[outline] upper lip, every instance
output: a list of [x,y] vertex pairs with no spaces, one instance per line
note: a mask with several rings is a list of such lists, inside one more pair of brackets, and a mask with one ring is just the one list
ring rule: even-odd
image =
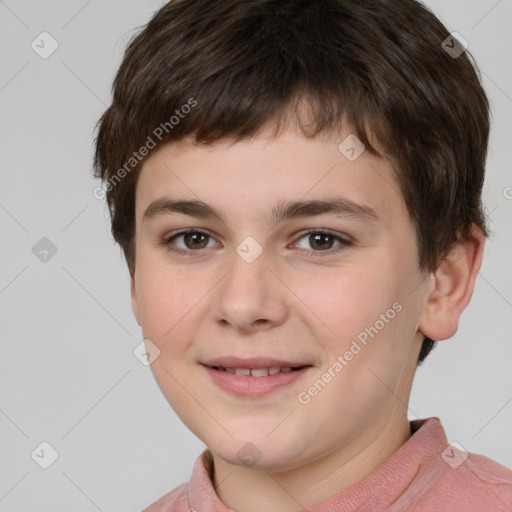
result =
[[311,366],[307,363],[303,363],[294,361],[273,359],[273,358],[262,357],[244,358],[245,359],[229,356],[224,357],[220,357],[208,360],[202,363],[203,364],[210,367],[239,368],[254,369],[276,367],[294,367]]

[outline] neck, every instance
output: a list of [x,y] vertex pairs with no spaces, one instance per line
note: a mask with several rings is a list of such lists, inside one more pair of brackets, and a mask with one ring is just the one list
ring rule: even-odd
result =
[[272,472],[238,467],[227,463],[213,453],[214,471],[213,481],[217,493],[222,502],[229,508],[241,512],[295,512],[322,502],[332,497],[358,482],[373,472],[395,453],[411,436],[409,423],[405,413],[393,418],[380,418],[348,443],[319,459],[305,466],[286,471]]

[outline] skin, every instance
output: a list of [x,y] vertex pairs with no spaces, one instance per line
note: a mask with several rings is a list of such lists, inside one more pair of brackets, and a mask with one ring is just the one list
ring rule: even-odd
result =
[[[214,459],[214,482],[218,496],[228,507],[238,511],[293,512],[324,501],[366,477],[397,451],[410,438],[407,405],[423,334],[442,341],[456,333],[459,315],[469,302],[481,262],[484,238],[476,228],[471,239],[461,241],[432,274],[419,271],[415,232],[388,160],[365,153],[351,163],[337,148],[348,133],[309,139],[289,128],[274,139],[265,129],[257,138],[197,146],[187,141],[168,143],[151,154],[143,165],[136,191],[136,264],[131,286],[133,312],[144,333],[161,351],[150,367],[163,394],[186,426],[210,448]],[[308,376],[263,398],[238,397],[217,388],[199,362],[225,354],[241,357],[264,356],[313,364]],[[277,201],[332,197],[334,192],[374,208],[381,220],[374,222],[331,214],[286,220],[273,226],[266,218]],[[305,406],[296,398],[323,375],[366,327],[370,327],[397,302],[403,307],[353,359]],[[226,222],[168,213],[142,223],[142,214],[151,202],[164,196],[203,201],[223,211]],[[249,235],[261,245],[262,254],[250,265],[236,253],[237,246]],[[303,231],[322,228],[354,242],[349,246],[328,238],[324,249]],[[179,237],[168,247],[162,242],[185,228],[198,228],[211,234],[202,242]],[[253,467],[245,467],[236,453],[250,441],[262,455]],[[171,252],[171,246],[188,251],[188,256]]]

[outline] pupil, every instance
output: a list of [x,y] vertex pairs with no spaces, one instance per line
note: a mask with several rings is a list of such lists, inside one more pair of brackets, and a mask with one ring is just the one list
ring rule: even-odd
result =
[[188,248],[190,248],[188,242],[192,242],[192,245],[196,245],[196,249],[198,247],[197,242],[200,243],[202,238],[203,244],[206,237],[207,236],[201,233],[188,233],[186,234],[185,235],[185,243]]
[[[310,236],[310,241],[313,240],[312,246],[317,246],[317,248],[330,248],[325,246],[329,246],[332,241],[333,240],[328,240],[332,237],[328,234],[324,233],[317,233],[319,234],[314,234]],[[329,241],[322,243],[321,243],[322,239],[326,239]]]

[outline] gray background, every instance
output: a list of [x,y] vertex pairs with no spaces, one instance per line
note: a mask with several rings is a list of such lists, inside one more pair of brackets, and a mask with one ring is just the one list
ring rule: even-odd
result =
[[[143,338],[132,314],[129,296],[129,277],[119,249],[111,240],[106,205],[91,194],[98,183],[91,176],[93,126],[110,101],[110,86],[128,40],[164,2],[160,1],[44,1],[0,0],[1,65],[0,70],[1,147],[0,223],[3,249],[0,253],[0,316],[2,351],[0,361],[0,511],[138,511],[189,478],[194,461],[204,447],[179,421],[161,394],[150,371],[135,358],[132,352]],[[492,102],[494,120],[484,198],[494,235],[487,245],[472,302],[462,316],[459,331],[452,340],[441,342],[422,368],[418,370],[410,404],[410,418],[440,416],[450,441],[456,441],[469,451],[484,454],[512,468],[512,375],[511,368],[512,282],[512,203],[511,146],[512,74],[510,68],[512,0],[437,0],[427,2],[450,29],[463,35],[482,70],[484,84]],[[60,46],[48,59],[42,59],[30,46],[43,30],[49,32]],[[58,452],[58,459],[47,469],[40,468],[30,455],[45,440]],[[57,247],[57,254],[42,263],[31,250],[45,236]]]

